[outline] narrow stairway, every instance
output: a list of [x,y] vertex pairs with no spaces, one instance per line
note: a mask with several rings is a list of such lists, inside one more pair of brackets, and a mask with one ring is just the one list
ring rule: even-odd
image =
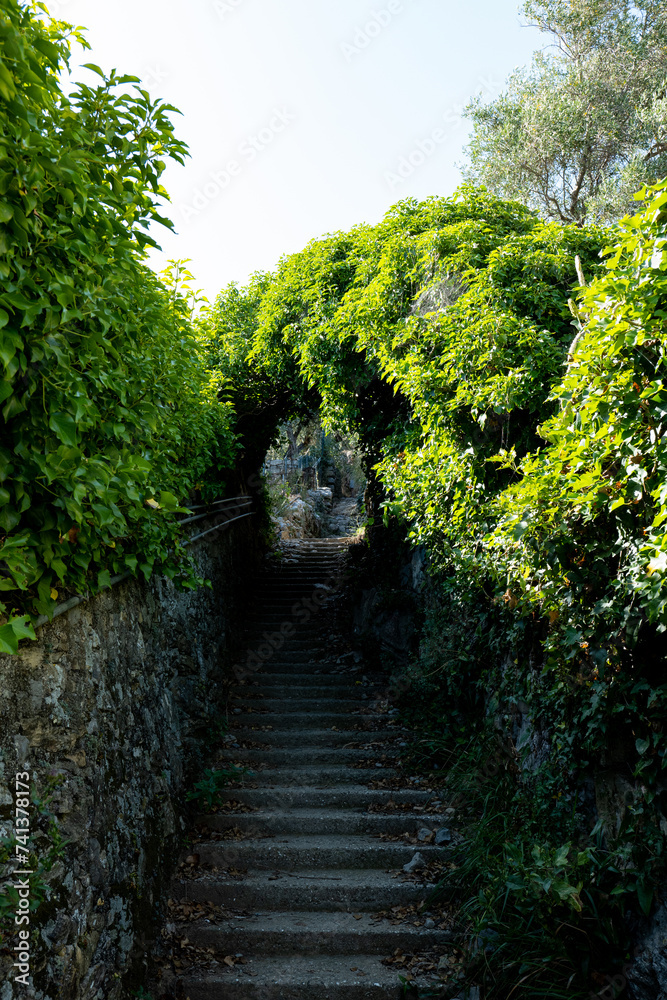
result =
[[[161,978],[161,995],[196,1000],[381,1000],[403,996],[397,969],[382,963],[383,958],[399,953],[442,952],[452,939],[450,931],[372,918],[376,912],[423,900],[425,885],[403,880],[402,868],[413,860],[417,849],[413,844],[378,837],[442,825],[442,817],[423,811],[430,798],[426,791],[372,787],[396,774],[390,766],[376,765],[383,746],[395,748],[396,731],[385,724],[388,717],[373,716],[352,671],[333,657],[326,611],[315,613],[331,599],[350,539],[331,538],[288,543],[281,565],[266,574],[261,583],[256,614],[250,626],[247,658],[230,700],[231,733],[217,767],[242,766],[252,771],[221,793],[222,806],[198,819],[198,835],[172,886],[174,922],[167,928],[173,940],[180,942],[181,956]],[[419,844],[418,851],[426,861],[442,854],[437,847]],[[380,812],[391,798],[398,812]]]

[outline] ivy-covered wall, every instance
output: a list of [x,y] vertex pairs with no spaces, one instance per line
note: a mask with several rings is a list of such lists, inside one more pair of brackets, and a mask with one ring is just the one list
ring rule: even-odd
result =
[[[178,592],[170,581],[157,577],[147,584],[134,579],[104,592],[41,629],[37,639],[16,656],[0,656],[0,801],[3,833],[14,833],[15,773],[28,771],[35,801],[30,807],[31,904],[40,906],[30,914],[30,970],[36,997],[42,1000],[110,1000],[121,995],[122,976],[142,965],[163,886],[183,830],[181,811],[189,779],[196,776],[208,730],[214,723],[241,618],[241,605],[257,564],[256,531],[252,517],[227,527],[194,547],[198,574],[210,580],[213,587]],[[32,991],[16,981],[10,953],[17,942],[14,916],[18,902],[15,892],[2,895],[0,998],[33,996]]]

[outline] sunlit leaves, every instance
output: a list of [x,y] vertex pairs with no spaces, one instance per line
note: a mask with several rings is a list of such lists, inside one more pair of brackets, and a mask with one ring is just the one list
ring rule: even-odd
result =
[[531,68],[513,73],[504,91],[489,103],[476,98],[466,110],[473,124],[468,176],[499,194],[524,200],[544,216],[564,223],[586,219],[616,220],[632,207],[632,195],[643,183],[657,180],[666,174],[667,143],[664,82],[667,66],[666,0],[609,2],[605,0],[529,0],[522,5],[530,20],[551,36],[549,48],[536,53]]
[[[578,615],[593,628],[624,628],[631,612],[639,622],[642,616],[667,626],[667,605],[664,522],[667,518],[667,450],[664,445],[667,404],[662,376],[665,354],[664,312],[667,278],[655,262],[666,235],[662,211],[665,192],[663,184],[643,213],[625,221],[607,255],[607,271],[580,293],[580,309],[588,321],[563,381],[553,393],[560,405],[557,413],[539,429],[549,446],[524,460],[521,481],[498,500],[499,523],[486,543],[512,579],[528,575],[531,581],[526,597],[543,605],[572,604],[573,594],[581,605]],[[519,519],[528,517],[531,526],[518,549],[510,550],[508,542]],[[598,606],[605,614],[598,627],[586,607],[592,592],[598,592]],[[586,569],[580,574],[573,561]]]
[[[171,560],[174,575],[188,577],[174,555],[176,496],[185,499],[195,487],[217,493],[235,453],[229,404],[218,400],[207,369],[206,336],[192,324],[194,302],[185,268],[176,264],[161,283],[144,263],[142,250],[151,239],[143,230],[153,221],[162,222],[160,175],[168,158],[183,162],[187,147],[174,136],[171,106],[151,99],[136,78],[92,69],[99,79],[95,85],[79,84],[67,98],[60,89],[59,76],[66,67],[73,28],[12,0],[0,0],[0,59],[12,81],[0,90],[0,414],[2,425],[0,520],[0,613],[23,621],[22,612],[48,613],[61,593],[92,591],[112,575],[140,565],[145,574]],[[159,512],[143,505],[146,495],[165,496]]]

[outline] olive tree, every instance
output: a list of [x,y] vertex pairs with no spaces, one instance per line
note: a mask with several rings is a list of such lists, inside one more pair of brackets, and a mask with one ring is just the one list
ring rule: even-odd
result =
[[529,22],[546,34],[550,43],[535,55],[531,66],[512,73],[501,96],[486,105],[479,97],[468,104],[467,115],[473,124],[466,178],[485,184],[494,193],[523,200],[546,217],[565,223],[589,220],[612,221],[633,208],[633,192],[667,174],[667,1],[650,0],[637,4],[622,0],[526,0],[522,10]]

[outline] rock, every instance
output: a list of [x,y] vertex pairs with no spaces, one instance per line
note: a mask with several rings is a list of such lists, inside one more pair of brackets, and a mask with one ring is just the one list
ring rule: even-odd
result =
[[423,827],[418,830],[417,835],[418,841],[423,842],[427,842],[432,838],[433,832],[430,828]]
[[451,966],[450,965],[447,957],[444,956],[440,958],[438,965],[437,971],[441,973],[450,971]]
[[435,927],[435,921],[431,918],[427,918],[424,922],[424,927],[428,929],[431,929]]
[[452,835],[450,830],[446,828],[441,828],[436,831],[434,844],[437,846],[441,846],[448,843],[452,841]]
[[475,955],[481,952],[488,956],[492,954],[496,949],[499,936],[498,932],[490,928],[484,928],[476,938],[472,940],[471,951]]
[[628,985],[628,995],[634,1000],[649,1000],[649,998],[662,998],[667,994],[667,908],[663,903],[656,911],[652,917],[648,932],[635,951],[635,959],[627,973]]
[[412,873],[426,867],[426,862],[422,855],[418,852],[416,852],[410,862],[403,866],[403,871],[407,873]]

